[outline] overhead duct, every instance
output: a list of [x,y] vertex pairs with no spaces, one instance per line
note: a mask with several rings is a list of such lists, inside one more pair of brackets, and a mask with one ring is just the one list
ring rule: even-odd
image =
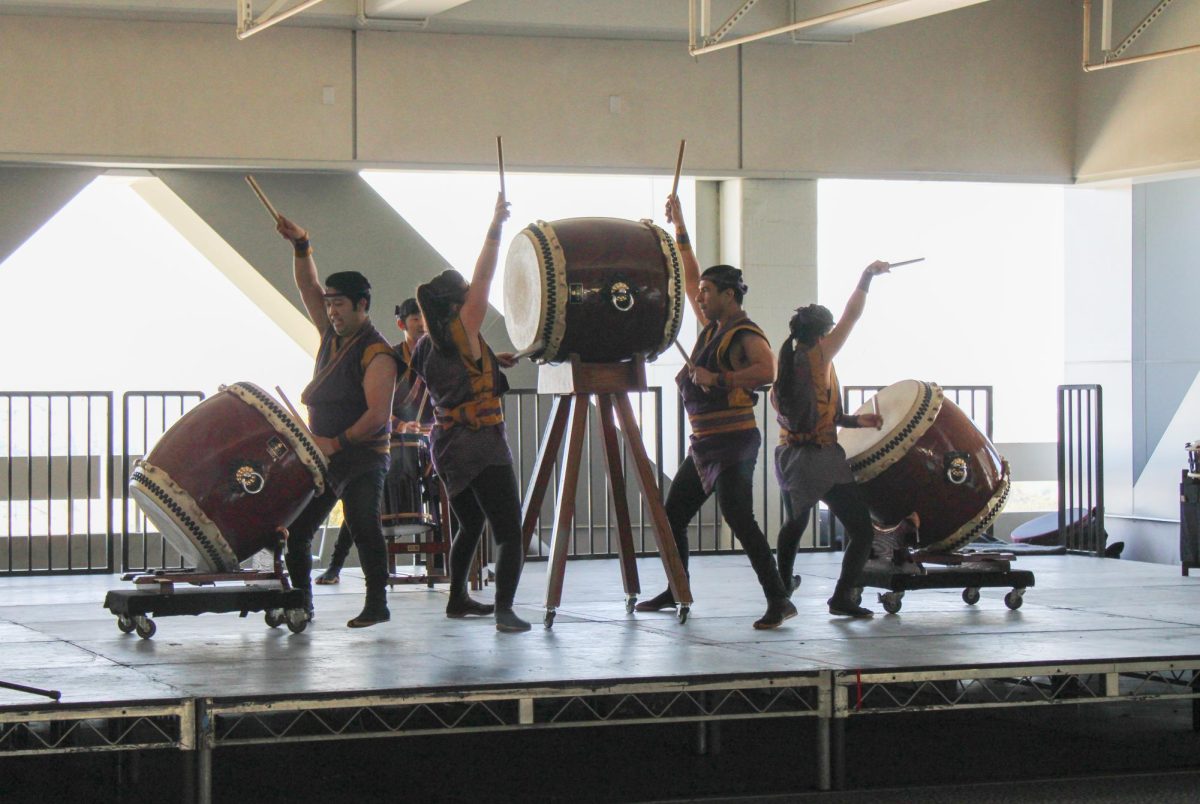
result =
[[425,19],[436,15],[469,2],[469,0],[362,0],[364,16],[370,19],[402,19],[406,20]]
[[[804,31],[807,36],[818,36],[822,39],[852,39],[855,35],[978,4],[987,0],[873,0],[869,2],[849,2],[845,0],[816,0],[804,3],[805,17],[789,24],[729,39],[725,38],[749,13],[759,0],[747,0],[715,30],[711,30],[710,0],[689,0],[689,52],[694,56],[784,34]],[[694,25],[698,19],[700,26],[698,37]]]

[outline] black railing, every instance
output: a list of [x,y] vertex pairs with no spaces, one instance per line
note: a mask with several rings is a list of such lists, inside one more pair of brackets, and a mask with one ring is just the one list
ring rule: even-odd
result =
[[143,571],[155,568],[183,567],[183,557],[158,533],[129,495],[128,479],[136,461],[145,456],[153,445],[170,427],[204,398],[203,391],[128,391],[122,397],[121,504],[121,571]]
[[1104,523],[1103,431],[1102,406],[1102,386],[1090,385],[1059,385],[1057,396],[1058,430],[1057,459],[1058,494],[1058,524],[1060,543],[1066,544],[1068,551],[1104,557],[1107,538]]
[[0,392],[0,471],[0,486],[4,491],[0,521],[0,575],[37,575],[112,572],[114,531],[113,393],[109,392]]

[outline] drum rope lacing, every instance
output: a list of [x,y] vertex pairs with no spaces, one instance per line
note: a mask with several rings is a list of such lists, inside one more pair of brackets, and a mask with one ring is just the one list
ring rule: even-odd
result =
[[131,483],[136,482],[163,503],[165,509],[172,514],[178,523],[186,527],[195,538],[194,542],[203,548],[208,555],[214,567],[224,567],[225,562],[220,552],[211,542],[203,530],[166,490],[153,481],[139,468],[134,471],[130,479]]
[[650,359],[667,350],[677,337],[682,323],[682,307],[683,303],[682,272],[679,253],[674,242],[661,227],[653,226],[659,235],[663,250],[669,257],[671,264],[671,279],[669,295],[670,299],[670,314],[665,327],[664,338],[657,351]]
[[319,471],[321,480],[327,485],[329,481],[326,465],[326,460],[309,438],[292,419],[291,415],[278,406],[273,398],[251,383],[239,383],[233,384],[239,389],[247,392],[269,409],[275,416],[288,430],[294,438],[295,443],[300,444],[309,455],[310,459]]
[[[545,274],[544,289],[546,293],[545,310],[550,311],[556,310],[557,296],[556,269],[552,246],[544,232],[537,226],[531,225],[525,228],[538,243],[542,258],[541,262]],[[557,351],[558,344],[551,344],[555,322],[555,315],[546,314],[541,337],[543,349],[542,354],[549,355],[552,346]]]

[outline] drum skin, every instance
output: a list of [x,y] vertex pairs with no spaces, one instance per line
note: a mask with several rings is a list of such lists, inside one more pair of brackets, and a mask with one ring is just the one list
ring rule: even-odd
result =
[[[918,546],[931,552],[950,552],[971,542],[989,528],[1005,503],[1009,487],[1009,468],[988,439],[952,401],[943,397],[940,388],[931,383],[920,383],[919,397],[909,417],[882,443],[847,457],[864,495],[873,520],[881,529],[894,527],[913,511],[920,516]],[[867,414],[873,410],[870,400],[855,413]],[[889,463],[881,472],[877,467]]]
[[324,471],[324,463],[308,436],[280,425],[280,418],[288,415],[281,410],[272,411],[275,421],[263,414],[263,405],[275,404],[262,390],[245,383],[237,385],[240,396],[227,388],[202,402],[176,422],[138,465],[130,479],[130,488],[141,507],[171,544],[202,571],[231,572],[238,569],[238,563],[277,543],[279,529],[290,525],[321,488],[313,461]]
[[542,362],[561,363],[576,353],[583,362],[620,362],[641,354],[651,359],[669,347],[678,333],[684,299],[681,262],[673,239],[653,223],[604,218],[579,218],[531,224],[515,237],[506,258],[505,291],[506,323],[515,347]]

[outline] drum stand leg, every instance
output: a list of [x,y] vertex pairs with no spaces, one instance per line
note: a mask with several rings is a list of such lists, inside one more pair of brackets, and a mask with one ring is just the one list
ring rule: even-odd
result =
[[621,461],[619,439],[612,396],[608,394],[600,394],[597,400],[604,446],[606,466],[612,492],[618,530],[618,548],[623,587],[625,592],[627,613],[631,613],[640,592],[640,586],[633,542],[626,484]]
[[524,541],[524,552],[528,554],[541,511],[544,497],[550,481],[566,427],[568,415],[570,411],[570,397],[556,395],[553,399],[547,428],[544,432],[525,496],[522,512],[522,530]]
[[549,566],[547,576],[546,607],[546,626],[550,627],[561,600],[567,554],[572,540],[576,490],[588,420],[589,394],[578,394],[566,398],[564,407],[569,410],[568,438],[563,469],[560,476],[554,530],[552,535]]

